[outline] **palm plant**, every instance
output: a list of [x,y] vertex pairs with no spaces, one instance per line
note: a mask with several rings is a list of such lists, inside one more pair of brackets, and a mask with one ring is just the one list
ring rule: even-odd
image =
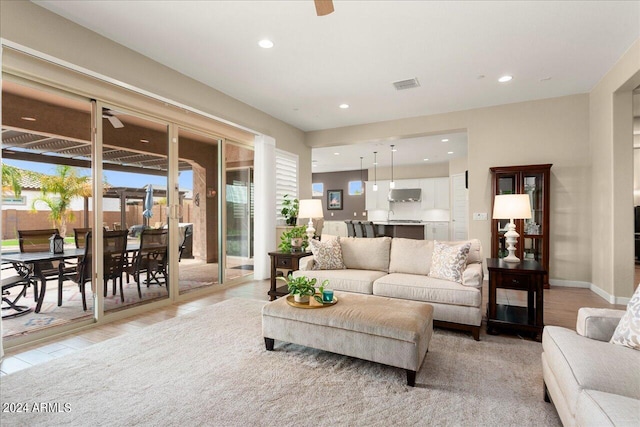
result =
[[21,193],[21,181],[22,175],[21,170],[15,167],[6,164],[2,164],[2,189],[3,193],[6,192],[11,191],[16,197],[20,197]]
[[75,168],[65,165],[57,165],[55,175],[43,175],[40,177],[41,183],[42,195],[33,200],[31,207],[32,211],[36,211],[36,204],[39,202],[44,203],[50,210],[49,217],[57,227],[63,237],[66,235],[67,223],[74,220],[75,216],[70,207],[72,200],[76,197],[87,197],[91,196],[91,184],[89,176],[80,176]]

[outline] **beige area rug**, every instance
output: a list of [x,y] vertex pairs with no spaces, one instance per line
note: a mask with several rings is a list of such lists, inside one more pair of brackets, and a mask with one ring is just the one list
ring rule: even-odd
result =
[[560,425],[554,406],[544,402],[539,343],[501,336],[482,336],[480,343],[465,334],[436,329],[427,356],[417,378],[417,388],[408,387],[404,370],[277,341],[274,352],[266,352],[261,332],[261,308],[265,302],[242,299],[232,299],[98,344],[73,354],[3,377],[0,386],[3,403],[25,403],[31,411],[34,404],[46,403],[61,412],[2,413],[2,426],[67,425],[79,426],[184,425],[242,426],[305,425],[348,425],[385,426],[394,425],[531,426]]

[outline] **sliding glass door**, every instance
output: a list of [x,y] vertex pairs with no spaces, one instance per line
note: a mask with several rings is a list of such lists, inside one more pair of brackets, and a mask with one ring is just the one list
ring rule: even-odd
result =
[[225,278],[231,280],[253,274],[254,212],[254,188],[253,177],[254,153],[253,148],[227,141],[225,148],[226,168],[226,184],[225,188],[226,198],[226,233],[225,237],[226,261]]
[[180,295],[194,290],[210,288],[222,281],[220,266],[218,237],[219,233],[218,225],[220,217],[219,210],[219,152],[221,141],[213,136],[187,129],[178,128],[179,210],[179,228],[178,232],[179,248],[178,277]]
[[169,242],[171,230],[169,226],[167,205],[172,195],[169,189],[168,175],[169,167],[169,124],[112,106],[101,105],[102,141],[101,159],[103,183],[102,205],[103,231],[108,234],[117,231],[126,234],[126,262],[121,277],[105,278],[104,283],[108,288],[104,296],[104,311],[107,313],[169,298],[170,291],[169,258],[171,252]]

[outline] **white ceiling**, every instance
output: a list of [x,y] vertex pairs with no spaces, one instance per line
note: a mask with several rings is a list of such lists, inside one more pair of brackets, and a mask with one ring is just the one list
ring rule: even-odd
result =
[[[317,18],[312,0],[282,1],[60,1],[33,1],[60,15],[305,131],[317,130],[589,92],[640,35],[640,1],[472,1],[352,1],[334,0],[335,13]],[[391,82],[417,77],[420,88],[396,92]],[[356,159],[348,169],[359,169],[360,151],[374,151],[368,146],[348,154]],[[261,49],[256,43],[263,38],[270,38],[276,45],[271,49]],[[505,74],[514,75],[512,82],[501,84],[496,79]],[[321,159],[322,149],[314,149],[313,159]],[[350,109],[338,109],[340,103],[349,103]],[[404,161],[399,153],[398,165]],[[416,163],[415,155],[408,160]]]

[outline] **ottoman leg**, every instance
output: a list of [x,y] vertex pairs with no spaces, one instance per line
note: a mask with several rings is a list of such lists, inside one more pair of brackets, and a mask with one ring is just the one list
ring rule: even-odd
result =
[[265,345],[267,351],[273,351],[274,347],[274,339],[264,337]]
[[406,372],[407,376],[407,385],[413,387],[415,386],[416,371],[408,370],[407,368]]

